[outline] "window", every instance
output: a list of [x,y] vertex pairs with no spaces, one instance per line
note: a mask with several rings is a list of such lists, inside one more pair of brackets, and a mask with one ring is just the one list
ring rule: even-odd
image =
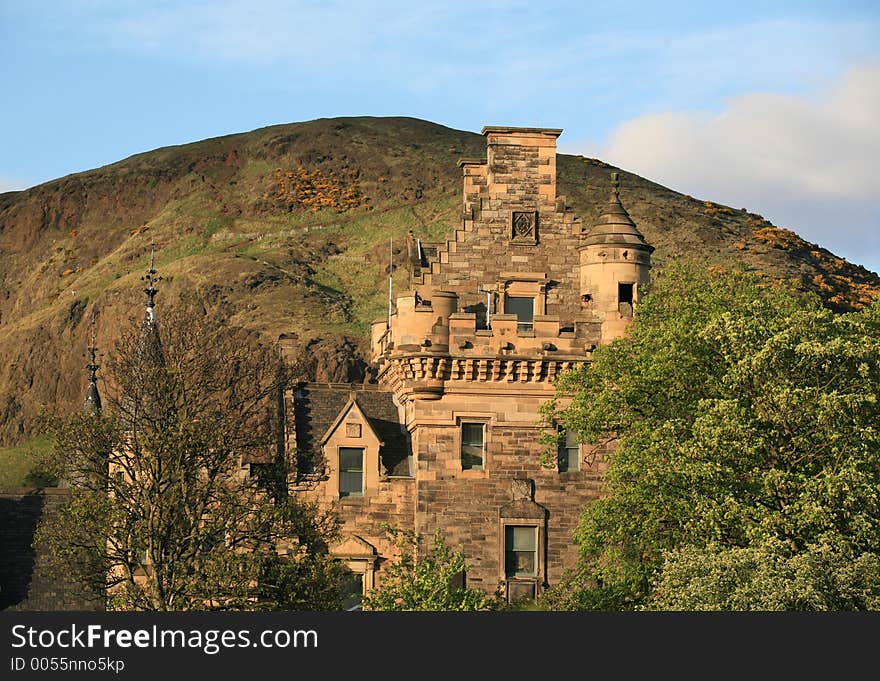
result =
[[537,577],[537,536],[538,528],[534,526],[513,526],[507,525],[505,529],[505,573],[507,578],[530,577]]
[[564,430],[560,443],[558,455],[558,472],[563,472],[576,471],[580,470],[580,449],[576,434],[572,431]]
[[466,422],[461,424],[461,464],[463,470],[484,470],[485,445],[485,423],[468,423]]
[[359,572],[351,572],[346,578],[344,583],[342,592],[343,596],[343,609],[346,611],[353,611],[360,610],[364,591],[364,574]]
[[534,313],[534,298],[530,297],[513,297],[507,296],[505,304],[505,310],[506,314],[515,314],[517,317],[517,332],[533,331]]
[[363,474],[364,448],[353,448],[341,447],[339,450],[339,485],[340,497],[355,496],[363,496]]
[[634,284],[630,283],[618,283],[618,305],[620,314],[625,317],[633,317],[633,294]]

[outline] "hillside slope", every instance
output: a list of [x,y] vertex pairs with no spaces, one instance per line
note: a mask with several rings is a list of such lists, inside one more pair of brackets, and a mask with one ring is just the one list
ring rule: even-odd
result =
[[[459,157],[485,157],[484,137],[411,118],[339,118],[277,126],[144,153],[98,169],[65,177],[27,190],[0,196],[0,445],[14,444],[33,435],[40,405],[79,405],[83,391],[87,319],[95,318],[98,344],[103,351],[111,348],[122,321],[142,315],[141,277],[153,244],[161,276],[159,311],[185,296],[199,301],[208,309],[273,340],[283,336],[294,353],[307,348],[311,374],[320,380],[357,380],[362,372],[369,323],[386,307],[389,239],[394,239],[395,260],[402,264],[407,231],[429,241],[442,241],[458,225],[461,195]],[[774,279],[818,292],[835,309],[860,307],[880,291],[879,276],[845,261],[754,214],[683,195],[621,170],[622,200],[649,241],[656,246],[656,265],[688,254],[718,265],[738,260]],[[607,199],[610,166],[595,159],[560,154],[558,183],[569,204],[588,226]],[[394,274],[397,291],[407,285],[402,267]]]

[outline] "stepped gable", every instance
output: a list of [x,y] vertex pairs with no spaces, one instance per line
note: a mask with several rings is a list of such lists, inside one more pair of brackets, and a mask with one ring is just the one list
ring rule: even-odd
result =
[[340,417],[352,398],[368,420],[369,424],[383,444],[379,453],[384,475],[411,477],[411,447],[391,393],[369,384],[337,384],[305,383],[298,386],[294,394],[294,428],[298,473],[303,474],[318,472],[322,458],[322,438]]
[[439,247],[436,258],[413,283],[456,293],[459,297],[458,311],[484,314],[485,295],[480,288],[493,287],[519,273],[545,272],[547,276],[545,315],[555,315],[566,325],[571,324],[581,311],[578,302],[578,247],[582,229],[579,220],[566,203],[565,197],[557,195],[556,170],[556,140],[562,130],[550,128],[518,128],[487,126],[482,130],[487,142],[486,160],[464,159],[459,161],[464,183],[461,226],[447,242]]

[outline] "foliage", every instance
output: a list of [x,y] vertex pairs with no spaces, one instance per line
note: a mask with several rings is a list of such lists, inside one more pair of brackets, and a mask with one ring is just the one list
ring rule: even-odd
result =
[[326,173],[319,168],[310,169],[300,166],[288,171],[276,170],[271,193],[274,202],[289,211],[299,208],[310,209],[315,212],[323,208],[331,208],[341,213],[359,206],[366,201],[360,190],[357,171],[343,172],[339,174],[331,172]]
[[752,236],[756,242],[789,252],[802,260],[813,262],[818,272],[803,282],[805,286],[817,293],[830,305],[839,310],[859,310],[869,305],[875,300],[880,299],[880,289],[874,276],[863,268],[855,268],[845,260],[835,256],[816,244],[808,242],[790,230],[777,227],[764,220],[748,220],[752,227]]
[[446,545],[439,530],[434,536],[430,547],[424,552],[424,539],[415,533],[386,527],[387,534],[399,552],[399,557],[389,566],[381,584],[369,592],[363,599],[362,608],[366,610],[401,611],[478,611],[493,610],[499,607],[499,595],[490,596],[481,590],[463,587],[460,582],[468,567],[463,554],[460,550],[453,550]]
[[[278,446],[278,392],[285,379],[277,359],[243,332],[228,331],[211,317],[184,311],[164,318],[158,340],[155,326],[135,324],[125,331],[105,367],[104,412],[49,418],[48,425],[56,443],[47,467],[71,485],[72,501],[60,510],[56,521],[40,527],[38,541],[46,541],[59,568],[100,593],[107,593],[113,609],[161,610],[298,608],[325,609],[339,608],[342,573],[328,557],[327,544],[336,532],[336,517],[284,495],[283,447]],[[260,477],[247,473],[250,463],[262,470]],[[279,547],[286,547],[288,555],[279,555]]]
[[40,487],[55,486],[57,482],[52,475],[39,470],[39,463],[46,451],[52,447],[51,439],[44,435],[39,435],[15,446],[0,448],[0,489],[6,489],[18,487]]
[[666,553],[662,572],[650,602],[651,609],[674,610],[816,610],[827,611],[880,609],[880,555],[868,552],[854,556],[827,546],[811,545],[796,554],[780,542],[770,539],[766,543],[745,547],[724,547],[716,544],[700,547],[689,545]]
[[[649,607],[752,608],[870,608],[879,604],[873,588],[859,590],[855,567],[875,569],[880,546],[880,302],[855,313],[837,314],[822,308],[817,299],[766,285],[760,278],[741,271],[712,274],[692,263],[668,266],[642,305],[628,335],[596,350],[592,365],[565,375],[546,414],[578,432],[583,442],[616,439],[616,450],[609,456],[606,497],[586,507],[574,537],[581,549],[577,569],[546,597],[550,607],[616,609]],[[778,593],[775,587],[794,578],[790,594]],[[724,590],[711,584],[733,579]],[[824,565],[835,577],[822,580]]]

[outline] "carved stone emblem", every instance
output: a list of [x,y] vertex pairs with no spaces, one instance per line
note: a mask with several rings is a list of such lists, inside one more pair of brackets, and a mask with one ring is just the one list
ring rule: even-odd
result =
[[514,501],[520,501],[524,500],[529,501],[533,501],[533,494],[534,484],[532,479],[524,478],[517,478],[512,480],[512,495]]
[[515,211],[512,215],[512,231],[511,235],[512,241],[519,243],[528,243],[533,244],[537,242],[537,212],[532,211],[528,212]]

